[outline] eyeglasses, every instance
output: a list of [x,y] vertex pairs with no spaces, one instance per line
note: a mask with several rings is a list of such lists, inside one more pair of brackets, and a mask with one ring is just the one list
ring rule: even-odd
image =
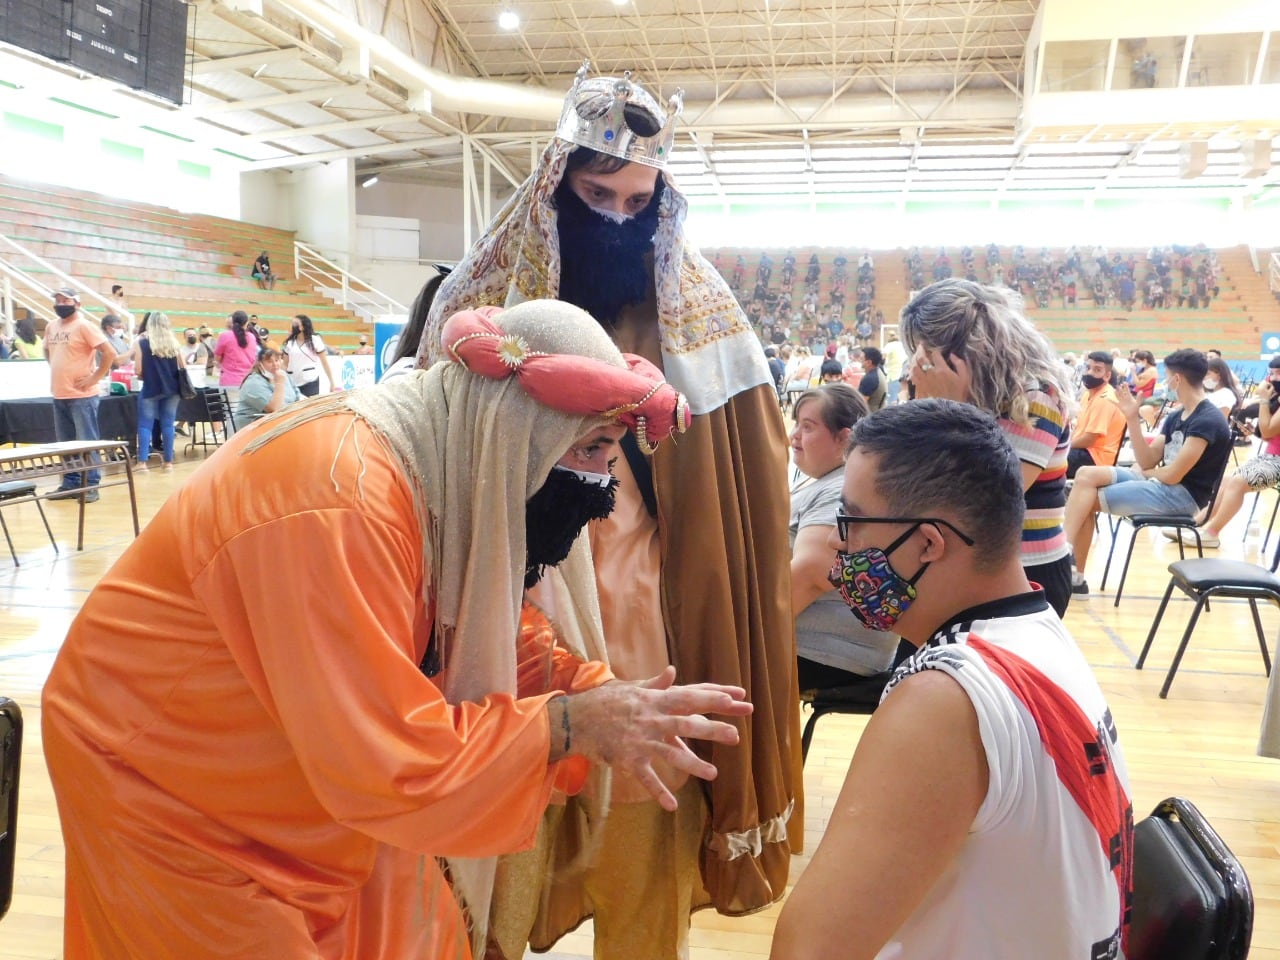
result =
[[973,538],[964,533],[948,521],[940,518],[910,517],[871,517],[855,515],[849,515],[838,511],[836,515],[836,525],[839,538],[844,543],[848,542],[849,527],[853,524],[909,524],[920,525],[929,524],[946,527],[954,533],[968,546],[973,546],[975,542]]

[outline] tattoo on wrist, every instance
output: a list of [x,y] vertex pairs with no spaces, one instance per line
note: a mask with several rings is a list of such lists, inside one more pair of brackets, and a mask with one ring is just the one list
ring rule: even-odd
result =
[[564,754],[567,755],[571,752],[571,725],[569,711],[569,701],[567,696],[561,694],[557,699],[561,709],[561,726],[564,738],[563,747]]

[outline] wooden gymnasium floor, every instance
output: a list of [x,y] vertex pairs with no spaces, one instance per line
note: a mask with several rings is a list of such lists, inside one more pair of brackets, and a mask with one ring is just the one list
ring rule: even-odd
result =
[[[1203,620],[1166,702],[1156,696],[1187,611],[1175,607],[1156,645],[1149,668],[1137,673],[1132,666],[1166,581],[1165,565],[1176,556],[1176,546],[1144,532],[1120,610],[1113,609],[1111,594],[1076,598],[1066,620],[1099,676],[1118,723],[1132,775],[1136,815],[1143,816],[1161,799],[1174,793],[1190,798],[1202,809],[1243,862],[1253,884],[1257,904],[1252,956],[1258,960],[1280,960],[1280,762],[1259,759],[1254,752],[1266,683],[1246,607],[1221,603]],[[63,851],[54,803],[41,752],[39,693],[67,626],[89,590],[131,540],[124,490],[108,490],[91,510],[84,553],[73,552],[75,505],[58,501],[45,505],[63,552],[56,558],[30,504],[4,510],[18,545],[21,567],[0,553],[0,693],[18,700],[26,716],[15,901],[0,926],[0,960],[59,957],[61,937]],[[863,724],[862,718],[834,716],[820,722],[805,774],[807,822],[812,844],[820,837]],[[697,915],[691,937],[692,960],[753,960],[767,955],[777,908],[736,921],[707,912]],[[198,463],[190,461],[168,476],[155,472],[139,477],[139,504],[144,523]],[[1219,556],[1255,559],[1260,535],[1252,529],[1242,545],[1245,510],[1225,534]],[[566,938],[551,957],[590,957],[589,927]],[[1096,585],[1104,555],[1096,548],[1089,568]],[[1275,637],[1280,615],[1264,610],[1264,626]],[[1268,493],[1257,510],[1265,524],[1272,502]],[[807,860],[796,858],[797,874]]]

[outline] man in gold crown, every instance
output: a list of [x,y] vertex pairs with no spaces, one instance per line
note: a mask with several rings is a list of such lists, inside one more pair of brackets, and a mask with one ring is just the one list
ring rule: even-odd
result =
[[[799,849],[802,814],[794,637],[789,595],[785,434],[769,371],[757,338],[721,276],[683,236],[686,201],[663,172],[673,141],[679,94],[664,108],[628,76],[588,78],[585,63],[565,103],[557,132],[536,169],[439,289],[419,362],[433,361],[440,323],[458,309],[556,296],[591,312],[621,349],[650,359],[687,396],[696,421],[686,435],[654,454],[639,437],[617,461],[618,507],[609,519],[590,528],[608,658],[618,677],[638,679],[672,663],[681,682],[711,681],[744,686],[757,711],[743,726],[743,748],[707,751],[719,775],[706,789],[680,774],[666,776],[680,807],[668,814],[623,775],[547,815],[538,852],[507,862],[492,916],[493,947],[508,958],[521,957],[526,941],[544,950],[588,916],[594,916],[595,956],[604,960],[673,960],[686,954],[690,912],[709,905],[730,916],[761,910],[784,893],[791,854]],[[574,633],[573,614],[548,609],[563,634]]]

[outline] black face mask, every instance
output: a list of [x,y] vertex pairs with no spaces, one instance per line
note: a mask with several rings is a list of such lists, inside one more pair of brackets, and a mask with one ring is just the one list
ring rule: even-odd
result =
[[615,477],[607,487],[588,482],[569,470],[554,467],[545,483],[526,503],[526,564],[525,589],[530,588],[540,580],[547,566],[555,566],[564,560],[587,522],[607,517],[614,509],[618,481]]
[[571,303],[585,310],[608,328],[615,324],[624,306],[645,301],[651,279],[651,268],[646,266],[644,255],[651,249],[658,222],[658,210],[664,183],[660,175],[656,181],[654,195],[647,207],[633,218],[622,223],[616,223],[591,208],[572,190],[566,177],[557,189],[555,196],[561,272],[558,299]]
[[1087,389],[1092,390],[1101,386],[1108,381],[1102,378],[1086,374],[1082,376],[1082,383]]
[[59,304],[54,306],[54,311],[59,318],[64,319],[70,318],[76,313],[78,308],[72,304]]
[[194,335],[186,337],[186,341],[190,344],[194,344],[197,342],[197,338]]

